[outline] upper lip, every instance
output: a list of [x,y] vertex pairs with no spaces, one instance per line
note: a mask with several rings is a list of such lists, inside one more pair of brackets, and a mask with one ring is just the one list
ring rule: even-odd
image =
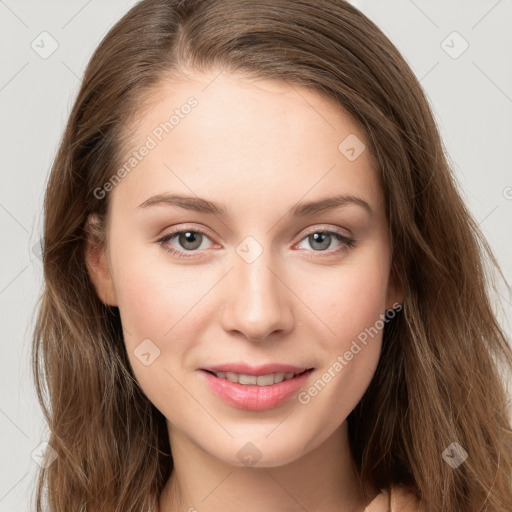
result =
[[290,373],[299,374],[311,368],[306,366],[296,366],[284,364],[270,363],[259,366],[252,366],[245,363],[226,363],[224,364],[212,365],[202,368],[201,369],[213,372],[213,373],[224,372],[230,372],[239,374],[259,376],[275,373]]

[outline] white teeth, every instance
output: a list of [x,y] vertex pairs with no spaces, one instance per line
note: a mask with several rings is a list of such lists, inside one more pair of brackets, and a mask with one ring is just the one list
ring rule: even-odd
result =
[[[256,384],[259,386],[266,386],[271,385],[275,383],[275,375],[271,374],[267,374],[269,375],[264,375],[256,377]],[[242,376],[241,375],[239,383],[243,384],[246,383],[242,380]]]
[[257,383],[258,377],[256,376],[252,376],[240,374],[238,378],[238,382],[241,384],[248,385],[256,385]]
[[235,373],[229,372],[227,372],[226,375],[227,380],[231,381],[232,382],[238,382],[238,377]]
[[285,374],[283,373],[276,373],[274,377],[274,383],[279,383],[283,381],[285,376]]
[[279,383],[284,380],[288,380],[294,377],[297,374],[291,373],[274,373],[265,375],[257,376],[242,374],[238,374],[231,372],[219,372],[215,374],[219,378],[226,379],[230,381],[244,385],[250,385],[267,386]]

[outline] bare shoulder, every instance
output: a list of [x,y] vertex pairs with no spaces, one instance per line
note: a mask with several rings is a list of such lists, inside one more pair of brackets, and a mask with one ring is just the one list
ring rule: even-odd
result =
[[420,501],[411,489],[403,485],[394,485],[389,492],[383,488],[379,493],[365,509],[365,512],[424,512],[420,507]]
[[411,489],[403,485],[392,486],[390,494],[390,512],[422,512],[420,505],[420,501]]

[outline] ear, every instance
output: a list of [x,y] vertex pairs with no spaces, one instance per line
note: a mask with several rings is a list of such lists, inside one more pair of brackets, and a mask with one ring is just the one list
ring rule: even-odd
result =
[[404,290],[403,285],[394,265],[392,264],[388,281],[388,285],[386,299],[386,309],[393,309],[395,305],[399,304],[403,304],[404,300]]
[[99,298],[105,305],[112,306],[118,306],[117,302],[114,284],[108,263],[107,254],[107,250],[105,240],[98,216],[94,214],[88,216],[85,227],[86,236],[85,251],[85,261],[89,275],[94,285]]

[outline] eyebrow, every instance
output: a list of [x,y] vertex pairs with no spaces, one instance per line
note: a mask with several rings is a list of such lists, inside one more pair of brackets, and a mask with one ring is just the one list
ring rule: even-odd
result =
[[[139,205],[139,208],[145,208],[156,205],[162,205],[177,206],[181,208],[202,213],[215,215],[224,218],[229,217],[229,213],[225,206],[199,197],[181,195],[177,194],[159,194],[151,197]],[[339,207],[350,205],[356,205],[362,207],[372,216],[373,210],[365,200],[357,196],[344,194],[308,202],[298,203],[286,214],[290,218],[302,217],[316,214]]]

